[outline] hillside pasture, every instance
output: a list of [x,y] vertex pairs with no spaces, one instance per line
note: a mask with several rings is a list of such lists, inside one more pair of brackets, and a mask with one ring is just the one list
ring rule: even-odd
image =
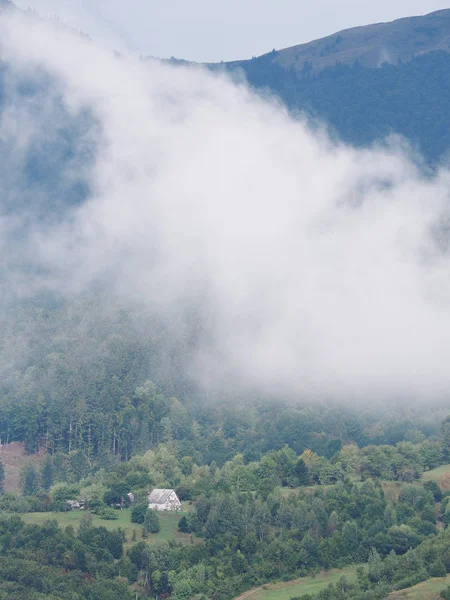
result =
[[433,578],[407,589],[397,591],[392,593],[388,596],[387,600],[440,600],[440,592],[448,586],[450,585],[450,574],[446,578]]
[[38,468],[46,456],[44,450],[40,453],[30,456],[31,455],[26,455],[24,443],[20,442],[12,442],[8,444],[0,444],[0,459],[3,463],[5,471],[4,491],[17,493],[20,489],[20,472],[23,466],[30,462],[34,463]]
[[313,594],[319,592],[330,584],[335,583],[344,575],[351,581],[356,579],[356,572],[359,565],[352,565],[342,569],[333,569],[328,571],[324,571],[314,577],[306,577],[283,583],[273,584],[268,584],[246,592],[234,600],[289,600],[293,597],[300,596],[306,594]]
[[422,476],[422,482],[431,481],[436,481],[439,485],[443,491],[450,491],[450,465],[443,465],[432,470],[424,472]]
[[[174,539],[187,543],[192,540],[192,536],[188,534],[183,534],[177,531],[179,519],[187,512],[180,512],[170,513],[159,513],[160,519],[160,532],[153,534],[148,534],[146,541],[151,544],[157,541],[168,541]],[[115,530],[121,528],[125,533],[126,540],[127,544],[132,543],[133,531],[136,532],[136,541],[142,540],[143,530],[143,525],[137,524],[131,522],[131,509],[126,509],[117,511],[118,520],[105,520],[96,515],[92,514],[94,527],[98,527],[102,526],[109,530]],[[26,524],[42,524],[50,520],[56,520],[61,528],[72,525],[76,532],[79,528],[81,519],[84,513],[83,511],[73,510],[74,511],[62,512],[26,513],[19,515]]]

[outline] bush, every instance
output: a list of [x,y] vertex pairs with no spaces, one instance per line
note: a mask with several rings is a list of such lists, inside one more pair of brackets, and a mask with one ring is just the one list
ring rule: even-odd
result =
[[0,498],[0,510],[8,512],[25,513],[30,512],[31,508],[29,500],[18,496],[13,493],[4,493]]
[[186,484],[181,484],[183,485],[179,485],[176,489],[176,492],[178,496],[181,501],[188,501],[193,499],[194,497],[194,489],[192,485]]
[[424,489],[432,493],[434,498],[435,502],[439,502],[441,501],[443,496],[441,488],[439,486],[436,481],[432,480],[433,481],[428,481],[423,484]]
[[160,530],[160,521],[159,516],[157,512],[151,509],[147,509],[145,516],[144,525],[144,531],[151,533],[158,533]]
[[189,525],[187,520],[186,516],[182,516],[178,523],[178,531],[184,533],[189,533],[190,531]]
[[52,496],[55,501],[60,502],[62,501],[76,499],[78,496],[80,489],[77,485],[71,485],[64,483],[58,483],[53,485],[50,491]]
[[428,570],[431,577],[446,577],[447,573],[446,568],[442,560],[438,559],[431,565],[430,566]]
[[49,506],[49,512],[68,512],[70,509],[70,507],[67,503],[67,501],[57,501],[59,502],[53,501]]
[[99,509],[96,513],[101,519],[108,520],[117,520],[118,516],[117,512],[114,508],[105,506]]
[[148,472],[138,471],[133,471],[128,473],[125,479],[125,481],[129,489],[136,489],[147,488],[152,485],[154,485],[154,482],[150,476]]
[[116,504],[119,505],[123,504],[126,506],[128,506],[130,502],[128,497],[129,487],[125,482],[119,482],[114,484],[105,492],[103,500],[108,505]]
[[131,521],[132,523],[143,524],[145,520],[145,516],[148,509],[147,505],[141,504],[143,505],[138,505],[134,506],[131,512]]

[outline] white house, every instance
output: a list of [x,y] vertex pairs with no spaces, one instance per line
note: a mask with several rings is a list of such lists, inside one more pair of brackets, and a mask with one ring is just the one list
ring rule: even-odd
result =
[[173,489],[159,489],[155,488],[148,496],[148,508],[159,511],[180,511],[182,506],[180,501],[176,493]]

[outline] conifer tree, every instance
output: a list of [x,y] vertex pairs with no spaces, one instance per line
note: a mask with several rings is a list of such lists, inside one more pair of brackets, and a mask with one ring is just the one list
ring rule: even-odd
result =
[[38,491],[39,485],[39,476],[36,468],[33,462],[28,462],[24,467],[21,474],[22,484],[22,492],[24,496],[29,496],[33,495]]
[[43,489],[47,491],[49,490],[53,483],[54,475],[53,460],[51,456],[47,455],[43,463],[41,471],[41,480]]

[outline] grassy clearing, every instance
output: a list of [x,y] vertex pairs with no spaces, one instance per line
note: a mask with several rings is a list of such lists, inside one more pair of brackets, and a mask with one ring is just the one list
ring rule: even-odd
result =
[[335,486],[332,484],[328,485],[323,485],[305,486],[294,488],[289,488],[285,487],[280,489],[280,493],[281,497],[286,498],[294,494],[301,492],[308,492],[312,493],[317,490],[322,491],[333,488]]
[[436,600],[440,599],[440,592],[450,584],[450,574],[446,578],[434,578],[410,588],[394,592],[388,596],[388,600]]
[[391,501],[397,501],[400,493],[403,487],[412,485],[415,486],[419,486],[428,481],[436,481],[444,492],[450,490],[450,465],[444,465],[423,473],[420,479],[408,484],[403,482],[395,481],[381,481],[381,484],[385,493],[386,498]]
[[[450,465],[443,465],[432,470],[424,472],[419,480],[413,482],[408,484],[404,482],[394,481],[380,481],[386,497],[390,501],[396,502],[403,487],[410,485],[420,486],[427,481],[436,481],[440,486],[443,491],[450,491]],[[318,485],[313,486],[294,488],[281,488],[280,493],[282,497],[287,498],[291,495],[297,493],[302,490],[312,492],[316,490],[324,491],[333,487],[333,485]]]
[[400,493],[402,489],[405,485],[413,485],[420,486],[421,482],[416,481],[411,484],[406,484],[402,482],[394,481],[381,481],[382,488],[384,492],[386,499],[391,502],[397,502],[399,498]]
[[422,475],[422,479],[425,481],[429,481],[433,480],[438,481],[441,476],[445,475],[450,473],[450,465],[443,465],[429,471],[425,471]]
[[[125,533],[127,544],[132,543],[133,531],[136,531],[136,541],[142,540],[143,526],[131,522],[131,509],[125,509],[117,512],[118,519],[110,521],[102,519],[96,515],[93,515],[93,525],[97,527],[103,526],[110,530],[114,530],[121,528]],[[186,513],[186,511],[173,513],[159,513],[161,529],[157,534],[149,534],[147,538],[147,543],[153,543],[156,541],[178,539],[187,543],[192,539],[190,535],[182,534],[177,531],[178,521]],[[70,511],[68,512],[62,512],[28,513],[18,515],[28,524],[42,524],[49,520],[57,520],[58,524],[63,528],[69,525],[73,526],[75,530],[79,529],[80,521],[84,513],[81,511]]]
[[246,593],[235,600],[289,600],[293,597],[305,594],[311,594],[316,593],[327,587],[331,583],[336,583],[344,574],[350,581],[356,579],[356,571],[359,565],[354,565],[341,569],[335,569],[325,572],[320,573],[315,577],[307,577],[284,583],[274,584],[269,584]]
[[[402,482],[394,481],[380,481],[386,497],[390,501],[397,501],[402,488],[406,485],[415,485],[419,486],[424,482],[420,481],[416,481],[411,484],[406,484]],[[333,484],[328,485],[319,485],[294,488],[280,488],[280,495],[284,498],[286,498],[301,491],[313,493],[318,490],[322,492],[334,488]],[[362,482],[354,480],[356,485],[361,485]]]
[[423,473],[422,477],[422,481],[436,481],[444,492],[450,490],[450,465],[444,465]]

